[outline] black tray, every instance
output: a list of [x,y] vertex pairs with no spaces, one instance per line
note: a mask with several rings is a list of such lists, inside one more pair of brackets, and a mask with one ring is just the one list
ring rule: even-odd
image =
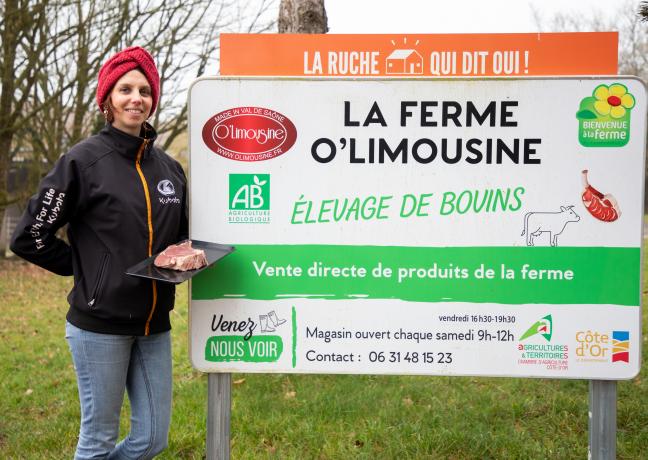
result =
[[184,282],[209,267],[222,258],[234,251],[235,247],[226,245],[196,240],[192,240],[192,248],[201,249],[206,253],[207,265],[198,269],[184,271],[180,271],[156,267],[153,262],[159,253],[148,258],[127,269],[126,274],[128,275],[176,284]]

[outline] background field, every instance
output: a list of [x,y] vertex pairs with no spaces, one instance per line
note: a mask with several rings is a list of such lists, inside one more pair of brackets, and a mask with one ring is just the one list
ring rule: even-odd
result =
[[[331,459],[363,458],[370,459],[487,459],[518,458],[587,459],[588,419],[588,381],[453,377],[433,377],[234,374],[233,381],[232,458]],[[12,459],[72,459],[77,436],[79,411],[75,378],[64,334],[66,295],[72,280],[50,274],[20,261],[0,261],[0,357],[0,457]],[[187,349],[187,293],[185,284],[179,288],[176,308],[172,316],[174,344],[174,405],[169,449],[159,458],[172,459],[204,459],[206,421],[207,377],[191,369]],[[648,458],[648,386],[643,372],[633,380],[618,383],[618,459]],[[128,432],[128,408],[122,414],[122,434]],[[646,316],[644,310],[643,332],[646,345]]]

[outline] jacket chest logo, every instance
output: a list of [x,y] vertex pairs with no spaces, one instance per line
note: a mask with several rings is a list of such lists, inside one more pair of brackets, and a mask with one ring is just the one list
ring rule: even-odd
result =
[[173,184],[169,179],[164,179],[159,182],[157,186],[157,190],[162,196],[157,197],[159,201],[163,206],[170,203],[175,204],[180,204],[180,199],[175,196],[175,189]]
[[163,195],[166,196],[174,195],[175,193],[175,189],[173,184],[170,180],[166,179],[163,179],[158,183],[157,188],[158,192]]

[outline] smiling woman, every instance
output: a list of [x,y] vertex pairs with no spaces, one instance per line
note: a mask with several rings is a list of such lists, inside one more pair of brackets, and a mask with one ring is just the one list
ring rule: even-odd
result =
[[[74,275],[74,284],[68,298],[70,306],[67,314],[66,335],[76,371],[81,411],[81,426],[75,459],[98,458],[152,458],[166,447],[170,420],[171,398],[171,352],[169,311],[174,307],[174,285],[127,276],[124,270],[188,236],[186,197],[186,178],[179,164],[155,146],[156,130],[145,120],[156,110],[160,85],[158,73],[152,57],[144,48],[132,47],[115,53],[99,71],[96,102],[106,119],[106,126],[96,135],[79,143],[59,159],[52,170],[41,182],[38,193],[32,197],[12,239],[12,252],[59,275]],[[131,432],[118,445],[119,421],[125,390],[131,403]],[[55,235],[67,223],[69,245]]]

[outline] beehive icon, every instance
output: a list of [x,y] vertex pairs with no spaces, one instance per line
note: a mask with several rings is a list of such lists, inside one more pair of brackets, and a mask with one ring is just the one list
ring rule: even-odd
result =
[[386,74],[397,75],[414,75],[423,73],[423,58],[415,49],[396,49],[386,58]]

